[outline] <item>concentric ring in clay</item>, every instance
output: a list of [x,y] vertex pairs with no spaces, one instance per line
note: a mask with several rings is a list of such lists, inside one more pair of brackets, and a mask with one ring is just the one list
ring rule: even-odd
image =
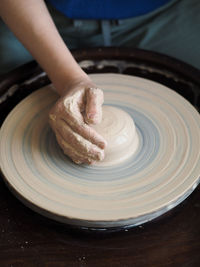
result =
[[159,216],[182,202],[195,188],[198,184],[200,175],[200,115],[189,102],[172,90],[158,83],[145,79],[131,76],[116,74],[95,74],[91,76],[93,80],[105,92],[105,104],[124,110],[134,120],[138,138],[138,146],[136,152],[124,161],[113,166],[77,166],[62,153],[48,124],[48,112],[57,99],[57,95],[48,86],[33,93],[17,105],[9,115],[2,126],[0,134],[0,154],[1,170],[12,191],[29,207],[44,215],[59,221],[82,227],[87,227],[104,229],[112,227],[128,227],[140,224]]

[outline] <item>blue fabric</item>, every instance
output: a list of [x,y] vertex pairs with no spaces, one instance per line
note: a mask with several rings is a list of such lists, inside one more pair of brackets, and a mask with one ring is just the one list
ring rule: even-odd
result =
[[[121,20],[120,23],[111,23],[111,46],[140,48],[158,52],[171,56],[186,62],[199,69],[200,69],[200,47],[199,49],[200,39],[199,29],[200,21],[200,0],[172,0],[167,4],[158,9],[143,16],[139,16],[125,20]],[[72,20],[67,18],[51,6],[48,6],[49,10],[64,41],[70,49],[87,49],[90,47],[99,47],[104,45],[101,26],[99,22],[95,20],[82,20],[80,26],[75,26]],[[9,71],[33,59],[28,52],[19,42],[6,26],[0,19],[0,75]]]
[[120,0],[48,0],[48,2],[52,4],[55,8],[61,12],[69,18],[78,19],[121,19],[133,17],[146,14],[154,10],[171,1],[172,0],[124,0],[126,1]]

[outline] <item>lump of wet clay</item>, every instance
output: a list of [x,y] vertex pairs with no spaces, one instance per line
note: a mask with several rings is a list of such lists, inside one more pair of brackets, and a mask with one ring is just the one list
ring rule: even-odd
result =
[[102,120],[100,124],[93,126],[96,131],[104,137],[107,142],[107,146],[105,150],[105,156],[104,160],[94,164],[100,166],[112,166],[121,163],[131,157],[137,150],[139,141],[136,129],[134,122],[132,118],[128,113],[121,109],[113,106],[104,105],[102,108]]

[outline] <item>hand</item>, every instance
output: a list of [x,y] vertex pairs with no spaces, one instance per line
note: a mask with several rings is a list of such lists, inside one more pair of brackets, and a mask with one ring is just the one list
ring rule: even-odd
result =
[[75,163],[79,164],[84,163],[91,164],[97,161],[103,160],[104,156],[104,149],[106,145],[106,142],[103,137],[98,134],[89,124],[95,124],[100,123],[102,116],[103,92],[91,83],[79,83],[72,86],[66,95],[65,95],[59,99],[51,110],[49,114],[49,121],[52,128],[56,136],[58,143],[63,150],[65,154],[69,156]]

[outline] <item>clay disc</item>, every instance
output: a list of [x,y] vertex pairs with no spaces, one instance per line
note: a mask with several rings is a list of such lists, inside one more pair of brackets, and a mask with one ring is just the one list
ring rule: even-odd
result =
[[48,124],[48,112],[51,106],[56,102],[57,96],[48,86],[35,92],[18,104],[8,116],[1,129],[0,136],[0,155],[1,169],[6,181],[14,193],[28,206],[44,215],[59,221],[82,227],[87,227],[104,229],[112,227],[129,227],[143,223],[159,216],[182,202],[195,188],[199,182],[200,170],[200,115],[189,102],[172,90],[160,84],[149,80],[131,76],[116,74],[95,74],[91,77],[97,85],[105,91],[105,104],[112,105],[126,111],[134,120],[139,140],[139,146],[134,155],[122,163],[112,167],[90,166],[77,166],[62,153]]

